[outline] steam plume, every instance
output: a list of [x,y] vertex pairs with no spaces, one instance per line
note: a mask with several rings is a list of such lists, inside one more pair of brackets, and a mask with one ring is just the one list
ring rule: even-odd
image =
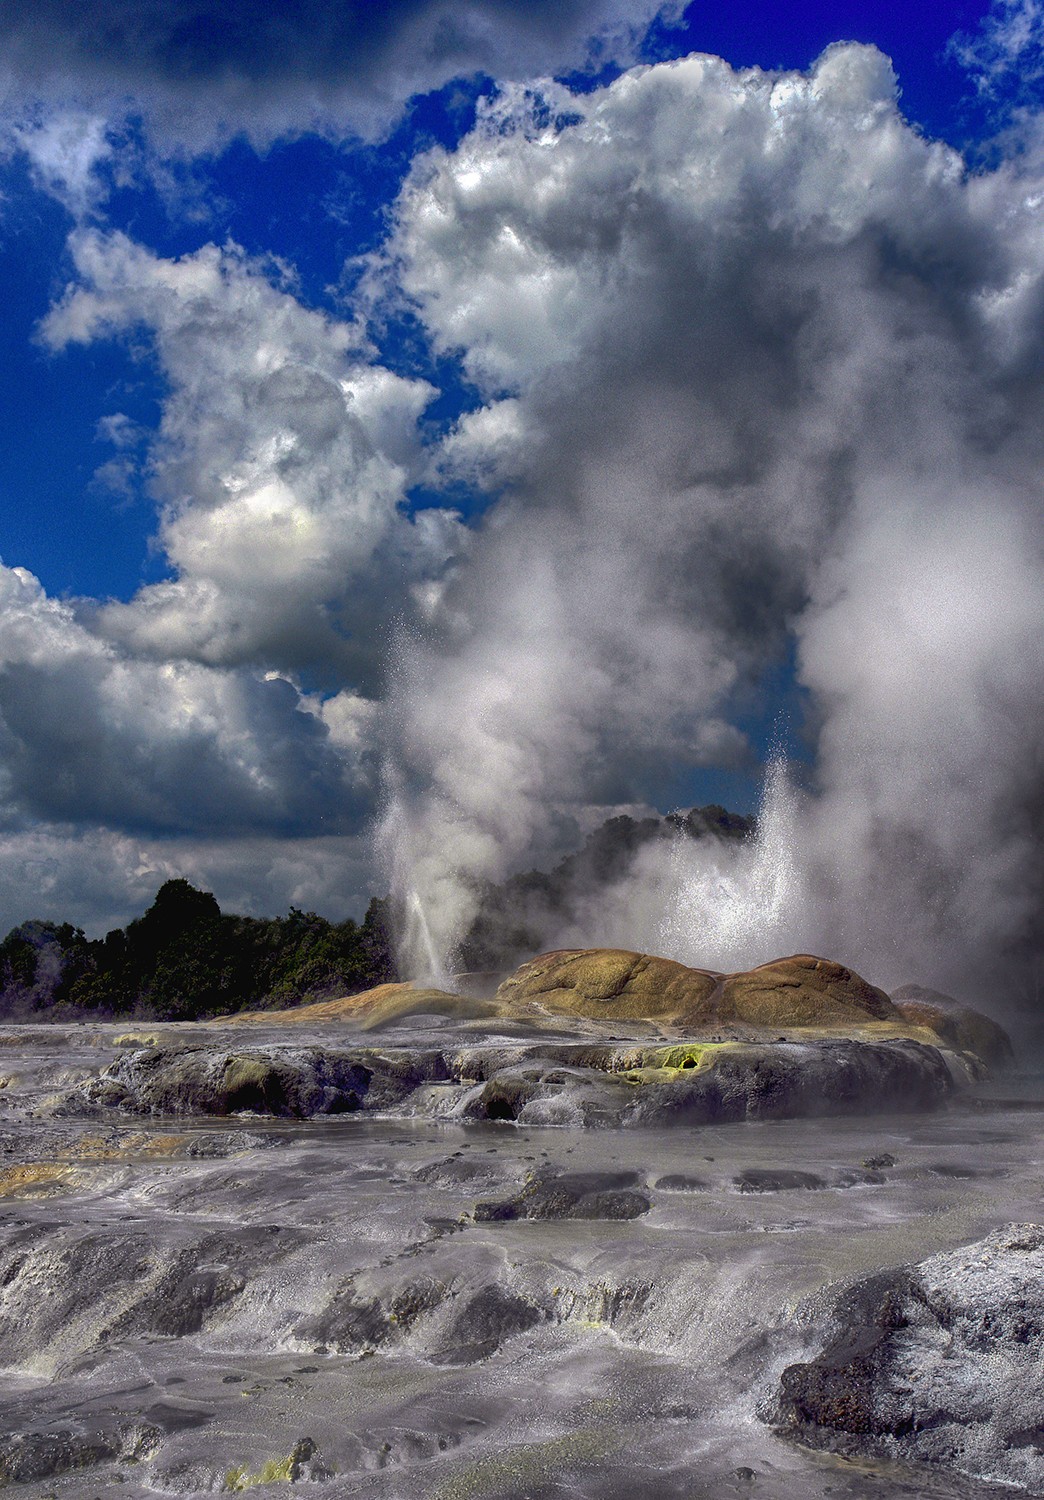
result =
[[458,351],[486,400],[444,445],[443,472],[485,478],[499,498],[435,608],[429,636],[409,645],[392,755],[398,781],[386,831],[426,913],[436,951],[448,958],[475,911],[478,884],[535,859],[614,807],[653,803],[679,770],[751,763],[735,712],[791,646],[809,699],[813,763],[801,798],[772,777],[757,841],[733,856],[693,846],[667,871],[641,857],[608,908],[620,946],[658,945],[693,962],[733,966],[799,946],[825,949],[883,984],[913,978],[997,1002],[1027,982],[1040,951],[1044,582],[1040,494],[1044,406],[1041,160],[1032,151],[981,175],[903,122],[888,61],[871,47],[831,47],[808,75],[772,75],[701,57],[634,71],[593,95],[507,90],[454,152],[437,149],[416,165],[401,195],[390,257],[438,349]]

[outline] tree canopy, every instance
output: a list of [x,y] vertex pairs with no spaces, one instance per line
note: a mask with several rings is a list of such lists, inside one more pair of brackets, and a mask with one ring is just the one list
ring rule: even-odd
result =
[[279,1008],[364,989],[394,977],[385,902],[373,899],[361,925],[350,919],[339,923],[293,908],[286,917],[267,919],[224,914],[212,893],[198,889],[182,878],[165,881],[144,915],[94,941],[69,924],[30,920],[11,931],[0,945],[0,1017],[72,1019],[79,1015],[134,1015],[170,1019],[196,1019],[248,1009]]

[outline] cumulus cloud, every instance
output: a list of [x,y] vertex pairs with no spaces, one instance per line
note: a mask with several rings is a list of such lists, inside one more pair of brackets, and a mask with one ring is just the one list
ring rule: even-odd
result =
[[[1040,958],[1042,931],[1041,366],[1044,172],[1028,131],[1017,159],[983,173],[905,124],[890,63],[870,47],[832,46],[806,75],[737,71],[709,56],[634,68],[592,93],[523,81],[539,68],[626,54],[655,7],[586,0],[556,7],[406,0],[399,6],[324,9],[273,46],[282,12],[226,8],[223,32],[191,6],[39,6],[7,22],[7,119],[37,178],[80,219],[69,246],[75,276],[39,329],[51,352],[118,337],[155,365],[163,384],[162,423],[150,436],[111,410],[102,429],[116,452],[97,480],[119,489],[146,475],[170,576],[124,601],[54,601],[21,569],[0,572],[0,846],[10,883],[38,881],[43,913],[123,921],[171,873],[211,885],[228,905],[346,908],[368,884],[360,826],[383,771],[385,865],[401,896],[415,891],[443,958],[468,926],[480,882],[545,857],[618,806],[664,804],[699,767],[754,767],[739,711],[791,657],[811,703],[812,762],[801,791],[774,777],[757,842],[732,851],[685,843],[666,863],[653,848],[561,939],[649,946],[695,962],[743,966],[792,947],[829,951],[883,982],[919,979],[979,996],[1002,960],[1009,987]],[[465,140],[415,161],[361,293],[362,311],[410,311],[438,354],[459,359],[482,402],[440,440],[424,427],[433,386],[381,366],[360,323],[303,306],[289,268],[214,244],[175,260],[95,226],[100,176],[129,169],[117,121],[136,110],[156,150],[211,151],[242,131],[258,144],[301,131],[379,133],[410,94],[480,68],[504,78]],[[484,515],[467,527],[447,508],[410,511],[414,485],[484,489]]]
[[972,176],[958,154],[905,124],[889,62],[872,47],[832,46],[807,75],[739,72],[708,56],[631,70],[607,88],[577,97],[558,87],[503,90],[455,150],[435,149],[413,166],[375,283],[410,300],[439,350],[458,350],[488,403],[446,444],[446,459],[507,488],[442,599],[430,635],[406,643],[387,835],[395,878],[418,889],[444,953],[473,913],[475,877],[495,877],[546,841],[555,820],[580,803],[638,800],[676,768],[743,756],[732,707],[794,643],[818,734],[813,794],[774,828],[799,843],[793,905],[734,956],[757,961],[766,942],[825,948],[885,980],[917,973],[973,987],[1037,922],[1041,708],[1040,456],[1041,199],[1035,159]]
[[[190,875],[214,870],[255,909],[263,893],[315,891],[337,907],[325,870],[352,865],[352,898],[377,782],[383,661],[392,622],[431,607],[461,527],[454,515],[430,508],[411,520],[404,506],[407,486],[421,462],[418,422],[433,389],[378,366],[357,327],[309,310],[295,298],[280,268],[252,263],[233,245],[167,261],[120,234],[90,230],[75,234],[69,244],[76,276],[40,327],[40,339],[58,358],[67,345],[117,337],[158,363],[164,394],[160,430],[150,436],[118,410],[103,415],[99,428],[122,462],[146,463],[160,516],[158,540],[173,575],[124,602],[50,599],[33,576],[22,568],[0,568],[0,816],[14,867],[42,846],[55,870],[40,899],[78,888],[74,866],[88,844],[104,890],[131,843],[152,849],[142,880],[167,869]],[[242,879],[263,840],[282,874]],[[301,873],[311,853],[319,860],[314,880]],[[68,869],[58,854],[63,836],[71,839]]]
[[512,79],[633,59],[637,44],[656,15],[674,16],[682,8],[672,0],[468,0],[387,0],[381,4],[305,0],[291,10],[250,0],[232,0],[218,8],[184,0],[42,0],[28,7],[5,6],[0,16],[3,84],[9,118],[17,122],[36,107],[51,111],[76,105],[114,123],[129,115],[143,118],[153,142],[163,154],[209,152],[241,134],[263,147],[276,138],[315,131],[336,139],[379,136],[398,116],[409,97],[477,73]]
[[[372,691],[384,646],[381,618],[402,612],[404,595],[437,575],[456,548],[457,521],[449,512],[430,510],[411,521],[401,513],[407,490],[421,463],[418,419],[435,391],[423,380],[405,379],[374,363],[357,327],[309,309],[233,246],[208,246],[179,260],[165,260],[117,232],[86,230],[73,235],[70,248],[78,276],[42,323],[41,337],[51,350],[114,336],[146,341],[167,387],[162,422],[150,455],[151,487],[162,513],[158,541],[175,577],[142,589],[129,603],[108,603],[94,620],[94,629],[129,652],[162,660],[185,659],[214,666],[252,664]],[[114,412],[109,425],[120,442],[128,435]]]
[[7,827],[16,828],[27,819],[158,833],[292,834],[357,830],[372,769],[366,726],[368,705],[345,694],[318,706],[277,675],[215,669],[185,661],[154,662],[130,657],[83,626],[69,604],[48,598],[35,578],[23,569],[0,568],[0,804]]
[[260,916],[285,915],[291,906],[321,912],[334,919],[361,914],[370,893],[370,845],[360,836],[276,837],[262,835],[231,841],[225,838],[187,837],[163,840],[82,824],[38,823],[28,829],[0,830],[0,906],[12,924],[32,918],[62,922],[72,920],[96,937],[142,914],[164,880],[181,877],[215,893],[223,910]]

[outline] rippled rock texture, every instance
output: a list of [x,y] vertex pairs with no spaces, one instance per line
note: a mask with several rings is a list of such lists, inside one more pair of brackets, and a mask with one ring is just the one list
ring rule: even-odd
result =
[[496,1000],[508,1010],[536,1010],[591,1019],[625,1020],[654,1019],[691,1027],[737,1022],[760,1027],[831,1026],[900,1019],[897,1010],[885,993],[838,963],[809,955],[799,955],[770,963],[750,971],[728,975],[688,967],[663,958],[622,950],[601,949],[553,952],[527,962],[497,990]]
[[1044,1226],[1029,1224],[1009,1226],[967,1247],[931,1257],[915,1266],[874,1276],[848,1290],[836,1308],[837,1333],[817,1357],[784,1370],[778,1416],[787,1429],[804,1442],[851,1452],[876,1452],[948,1466],[982,1478],[1026,1486],[1036,1495],[1044,1491],[1044,1379],[1040,1360],[1044,1332]]
[[[869,1473],[785,1441],[755,1416],[809,1345],[791,1310],[883,1265],[911,1261],[992,1229],[1003,1197],[1006,1218],[1029,1218],[1044,1189],[1044,1115],[988,1115],[968,1031],[950,1037],[904,1018],[881,991],[824,959],[791,959],[742,976],[703,974],[632,954],[552,955],[484,999],[398,985],[318,1006],[209,1024],[0,1028],[0,1477],[17,1500],[153,1500],[246,1492],[334,1500],[597,1500],[867,1499],[987,1500],[990,1488],[942,1467]],[[1039,1144],[1015,1176],[1010,1145],[1029,1123]]]

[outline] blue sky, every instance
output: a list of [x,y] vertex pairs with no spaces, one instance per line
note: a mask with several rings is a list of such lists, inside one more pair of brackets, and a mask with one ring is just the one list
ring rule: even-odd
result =
[[[867,747],[865,723],[899,720],[908,682],[884,683],[887,659],[921,669],[926,625],[880,652],[880,683],[848,671],[868,632],[848,570],[873,540],[871,489],[888,482],[895,546],[944,535],[939,507],[906,517],[942,459],[991,495],[1006,546],[1027,520],[1004,486],[1026,493],[1033,420],[1030,202],[1040,153],[1041,24],[1033,0],[659,6],[655,0],[478,1],[284,7],[50,0],[6,25],[0,196],[0,393],[7,438],[0,451],[0,795],[0,927],[34,915],[65,915],[95,930],[133,914],[164,876],[184,873],[242,909],[356,911],[406,863],[420,883],[488,878],[561,853],[604,815],[711,800],[752,808],[771,746],[782,744],[821,809],[835,797],[866,840],[922,816],[886,805],[876,759],[907,755],[897,728]],[[1002,355],[985,356],[968,329],[1001,306],[1019,308]],[[948,827],[959,813],[911,782],[910,799]],[[949,553],[928,571],[961,595],[960,566]],[[933,679],[963,681],[967,644]],[[1011,802],[1025,775],[1015,769],[989,805]],[[695,52],[724,60],[700,72],[679,62]],[[987,671],[999,649],[979,630]],[[948,783],[975,781],[977,760]]]
[[[156,521],[139,476],[128,493],[114,497],[94,476],[111,455],[97,424],[117,409],[147,427],[155,426],[163,385],[147,359],[132,359],[122,343],[52,356],[36,345],[33,332],[70,270],[63,250],[74,217],[34,182],[23,155],[15,154],[4,169],[3,270],[8,291],[2,317],[4,413],[17,438],[0,455],[0,558],[31,568],[51,592],[129,598],[140,584],[163,575],[163,560],[148,549]],[[337,308],[350,293],[353,260],[378,245],[386,229],[384,217],[414,156],[433,141],[452,146],[473,123],[475,94],[495,86],[489,76],[455,80],[438,91],[403,101],[403,118],[375,143],[324,140],[311,133],[255,149],[243,138],[176,171],[182,186],[162,194],[151,180],[108,194],[95,215],[170,257],[187,253],[212,240],[233,239],[253,255],[282,257],[299,276],[300,296],[310,306]],[[846,4],[721,6],[689,5],[679,21],[654,24],[637,50],[640,57],[658,61],[696,51],[715,52],[738,67],[805,69],[834,40],[873,42],[891,57],[899,75],[904,113],[928,133],[965,149],[991,133],[995,119],[981,109],[976,89],[947,47],[954,34],[973,32],[989,8],[980,2],[919,6],[856,0]],[[429,370],[428,353],[394,327],[379,340],[381,355],[397,367]],[[452,421],[468,398],[450,361],[436,372],[446,393],[433,415]],[[589,86],[591,74],[571,73],[578,85]],[[601,80],[621,71],[615,64],[597,74]]]

